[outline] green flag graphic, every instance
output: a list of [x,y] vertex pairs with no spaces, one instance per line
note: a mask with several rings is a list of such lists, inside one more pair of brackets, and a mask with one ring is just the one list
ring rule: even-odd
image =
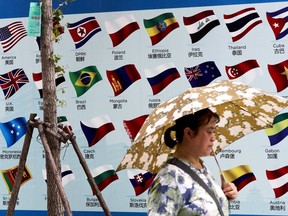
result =
[[79,97],[89,90],[93,85],[102,79],[101,75],[97,69],[97,67],[95,66],[89,66],[77,71],[73,72],[69,72],[70,79],[76,91],[77,97]]

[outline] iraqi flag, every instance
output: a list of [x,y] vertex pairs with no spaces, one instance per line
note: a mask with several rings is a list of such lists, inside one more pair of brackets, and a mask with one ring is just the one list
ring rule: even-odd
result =
[[135,193],[136,196],[140,195],[148,189],[152,183],[154,178],[154,176],[149,172],[141,170],[134,169],[132,170],[127,170],[127,174],[130,181],[134,189]]
[[288,34],[288,23],[287,25],[288,17],[288,7],[284,7],[286,8],[283,8],[273,12],[267,12],[266,15],[268,22],[275,36],[276,40],[278,40],[282,38]]
[[126,131],[131,141],[132,143],[133,141],[144,122],[148,116],[149,115],[142,115],[130,120],[123,120],[123,124]]
[[269,182],[274,192],[275,196],[275,198],[278,198],[282,196],[286,193],[288,192],[288,166],[285,166],[278,169],[272,170],[266,170],[266,175]]
[[286,60],[277,64],[271,65],[268,64],[268,70],[270,75],[273,80],[277,90],[277,92],[281,92],[282,91],[288,87],[288,60]]
[[273,127],[265,129],[265,131],[269,139],[271,147],[272,146],[277,144],[287,137],[288,133],[288,113],[283,113],[278,115],[274,118],[273,125]]
[[188,17],[183,17],[183,21],[186,28],[190,36],[192,43],[195,43],[202,39],[207,33],[217,26],[221,24],[220,23],[213,10],[206,10],[195,15]]
[[235,65],[229,66],[225,66],[226,73],[229,79],[231,80],[238,79],[236,80],[247,84],[249,84],[257,78],[263,76],[263,73],[257,61],[258,60],[252,59],[251,60],[247,60]]
[[239,191],[244,188],[247,184],[251,183],[251,182],[256,180],[256,178],[250,167],[247,165],[240,165],[238,166],[228,170],[224,170],[223,173],[227,182],[230,182],[234,183],[237,188],[238,192]]
[[[108,164],[107,165],[103,165],[96,168],[92,170],[91,171],[92,176],[97,186],[100,191],[104,190],[109,184],[119,179],[117,174],[112,165]],[[93,195],[97,194],[96,193],[96,192],[92,187]],[[87,179],[88,181],[89,183],[89,179]]]
[[115,130],[114,126],[110,119],[108,115],[104,115],[102,116],[98,116],[94,118],[89,121],[85,122],[84,121],[80,121],[80,124],[83,132],[88,142],[89,147],[91,147],[94,145],[110,132],[114,130]]
[[118,46],[121,43],[130,35],[135,31],[139,29],[141,29],[140,28],[136,20],[133,15],[124,15],[126,16],[122,16],[112,21],[105,21],[105,23],[106,29],[112,41],[114,47]]
[[258,25],[262,23],[262,21],[255,8],[253,7],[249,7],[251,8],[246,8],[244,9],[231,14],[224,14],[224,20],[229,31],[231,35],[233,43],[234,42],[239,40],[243,37],[251,30]]
[[155,17],[151,19],[144,19],[144,25],[147,32],[150,37],[153,46],[154,45],[155,45],[165,38],[168,34],[174,30],[179,27],[178,21],[176,19],[173,14],[174,13],[168,12]]
[[134,64],[128,64],[113,70],[106,70],[106,74],[112,88],[114,92],[114,95],[117,96],[124,92],[126,89],[136,81],[140,79],[141,79],[141,77],[137,69]]
[[101,29],[98,23],[95,18],[96,17],[88,17],[74,23],[69,23],[68,22],[67,27],[73,40],[75,44],[76,49],[80,48],[81,47],[93,36],[97,33],[101,31]]
[[145,69],[145,75],[152,89],[153,93],[153,95],[155,95],[162,91],[164,89],[171,83],[176,79],[180,77],[180,75],[177,69],[174,64],[175,63],[165,63],[167,64],[163,64],[151,69]]

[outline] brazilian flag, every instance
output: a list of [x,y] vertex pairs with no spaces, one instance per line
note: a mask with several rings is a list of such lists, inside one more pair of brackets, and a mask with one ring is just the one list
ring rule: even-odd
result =
[[85,93],[96,83],[101,80],[102,80],[102,77],[98,70],[96,66],[88,66],[80,70],[73,72],[69,72],[70,79],[76,91],[77,97],[79,97]]

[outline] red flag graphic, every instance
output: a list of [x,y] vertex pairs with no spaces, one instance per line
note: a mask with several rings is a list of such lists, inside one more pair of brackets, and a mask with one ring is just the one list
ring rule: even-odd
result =
[[270,75],[274,82],[278,93],[282,91],[288,87],[288,60],[286,60],[284,61],[274,65],[269,65],[268,63],[268,70],[270,74]]

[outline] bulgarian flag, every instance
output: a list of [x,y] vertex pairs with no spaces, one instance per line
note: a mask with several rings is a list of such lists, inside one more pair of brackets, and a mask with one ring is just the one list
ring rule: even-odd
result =
[[[91,169],[91,173],[95,182],[97,185],[99,190],[101,191],[106,188],[109,184],[118,179],[118,176],[112,165],[108,164],[107,165],[103,165],[92,170]],[[97,194],[95,193],[97,192],[92,189],[93,195]],[[89,178],[88,181],[89,183]]]

